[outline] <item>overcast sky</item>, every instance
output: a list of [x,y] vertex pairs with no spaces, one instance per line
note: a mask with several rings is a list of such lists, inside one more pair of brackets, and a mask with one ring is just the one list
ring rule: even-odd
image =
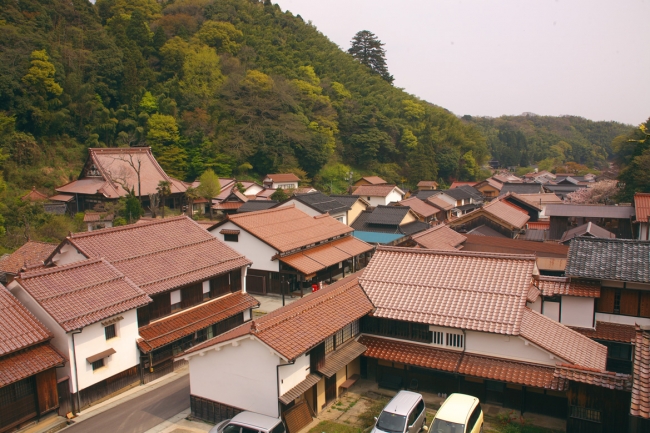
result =
[[514,115],[531,112],[541,115],[577,115],[594,120],[613,120],[638,125],[650,116],[650,0],[379,0],[275,0],[282,8],[311,21],[322,33],[346,51],[356,31],[370,30],[386,45],[388,70],[395,78],[394,85],[460,115],[466,114],[487,116]]

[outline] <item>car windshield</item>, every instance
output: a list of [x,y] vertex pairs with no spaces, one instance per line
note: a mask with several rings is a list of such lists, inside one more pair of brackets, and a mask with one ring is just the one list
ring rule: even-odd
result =
[[447,421],[440,419],[435,419],[431,427],[430,432],[433,433],[464,433],[464,425]]
[[406,421],[406,417],[405,416],[387,412],[383,411],[378,419],[376,427],[379,429],[389,433],[396,432],[403,433]]

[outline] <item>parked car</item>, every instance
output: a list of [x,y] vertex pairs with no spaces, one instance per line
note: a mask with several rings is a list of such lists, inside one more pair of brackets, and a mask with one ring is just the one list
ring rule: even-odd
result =
[[384,408],[377,419],[372,433],[417,433],[421,431],[425,423],[426,417],[425,404],[421,394],[409,391],[400,391],[395,396]]
[[231,419],[226,420],[219,423],[212,428],[208,433],[285,433],[286,429],[281,419],[271,417],[253,412],[245,411],[238,414]]
[[466,394],[454,393],[449,396],[442,405],[436,414],[429,429],[429,433],[482,433],[484,417],[478,398]]

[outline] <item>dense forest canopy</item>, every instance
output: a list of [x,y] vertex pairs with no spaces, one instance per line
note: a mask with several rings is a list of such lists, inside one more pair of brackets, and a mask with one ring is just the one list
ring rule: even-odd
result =
[[479,128],[486,138],[490,154],[505,167],[514,166],[526,167],[537,164],[540,169],[550,170],[565,163],[572,162],[591,168],[602,169],[607,167],[614,154],[612,143],[617,136],[631,132],[634,127],[616,122],[597,122],[574,116],[565,116],[557,117],[526,114],[518,116],[502,116],[498,118],[463,116],[465,121]]

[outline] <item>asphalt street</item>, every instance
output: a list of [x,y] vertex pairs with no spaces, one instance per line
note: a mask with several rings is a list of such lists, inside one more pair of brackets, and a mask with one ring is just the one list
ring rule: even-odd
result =
[[190,401],[189,374],[131,400],[127,401],[85,420],[74,424],[63,430],[67,433],[142,433],[152,428],[188,408]]

